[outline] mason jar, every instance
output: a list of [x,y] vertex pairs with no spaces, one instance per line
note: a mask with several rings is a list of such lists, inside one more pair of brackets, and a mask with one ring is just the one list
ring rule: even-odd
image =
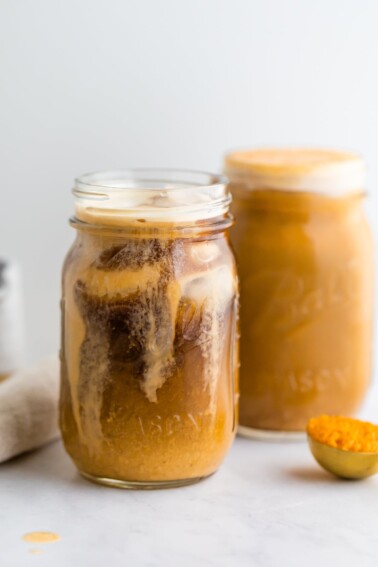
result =
[[186,171],[128,170],[86,174],[75,181],[75,213],[70,223],[76,230],[76,239],[65,260],[63,271],[60,422],[65,447],[82,475],[96,482],[128,488],[152,488],[191,484],[216,472],[234,439],[237,417],[238,351],[237,347],[238,283],[233,254],[229,246],[228,230],[233,221],[229,213],[230,196],[225,179],[221,176]]
[[17,370],[20,369],[24,361],[24,352],[25,348],[24,333],[23,302],[21,270],[19,265],[13,261],[0,259],[0,382],[6,379]]
[[372,239],[363,208],[365,196],[365,165],[360,156],[353,153],[330,150],[296,149],[233,151],[225,159],[225,170],[231,181],[235,222],[231,237],[236,253],[241,284],[241,366],[240,433],[255,436],[277,436],[302,434],[309,418],[323,414],[354,415],[366,395],[371,372],[373,301],[373,250]]

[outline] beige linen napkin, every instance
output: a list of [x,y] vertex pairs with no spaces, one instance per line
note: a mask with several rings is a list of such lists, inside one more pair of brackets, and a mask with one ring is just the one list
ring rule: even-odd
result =
[[43,361],[35,367],[18,371],[4,381],[0,383],[0,463],[19,454],[36,448],[54,439],[59,436],[58,421],[59,373],[59,365],[57,357],[51,357]]

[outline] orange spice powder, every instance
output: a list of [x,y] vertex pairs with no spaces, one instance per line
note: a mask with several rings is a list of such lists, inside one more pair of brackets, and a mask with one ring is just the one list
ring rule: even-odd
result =
[[365,452],[369,453],[378,452],[378,426],[371,423],[347,417],[322,415],[318,417],[310,419],[307,425],[307,432],[314,440],[332,447],[347,451],[358,452]]

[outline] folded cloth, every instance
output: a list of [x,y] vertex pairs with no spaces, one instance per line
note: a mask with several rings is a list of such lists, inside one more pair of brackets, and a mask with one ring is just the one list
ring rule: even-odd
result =
[[52,357],[44,360],[38,365],[30,369],[19,370],[0,384],[0,463],[19,454],[36,448],[54,439],[59,436],[58,421],[59,373],[59,366],[57,357]]

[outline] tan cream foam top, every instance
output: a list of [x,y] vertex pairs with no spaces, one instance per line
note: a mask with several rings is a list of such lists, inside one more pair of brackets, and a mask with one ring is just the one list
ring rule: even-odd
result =
[[243,183],[251,189],[260,189],[265,188],[289,191],[307,191],[327,195],[334,196],[361,191],[365,184],[366,174],[366,166],[360,155],[352,152],[333,150],[309,148],[294,148],[284,149],[277,148],[273,149],[266,149],[244,150],[232,152],[225,157],[225,173],[230,177],[231,181]]
[[138,222],[169,223],[191,223],[207,219],[212,219],[227,214],[231,199],[227,184],[227,179],[221,175],[198,172],[167,170],[148,170],[122,170],[98,172],[84,175],[75,180],[74,194],[76,198],[76,217],[83,222],[116,226]]

